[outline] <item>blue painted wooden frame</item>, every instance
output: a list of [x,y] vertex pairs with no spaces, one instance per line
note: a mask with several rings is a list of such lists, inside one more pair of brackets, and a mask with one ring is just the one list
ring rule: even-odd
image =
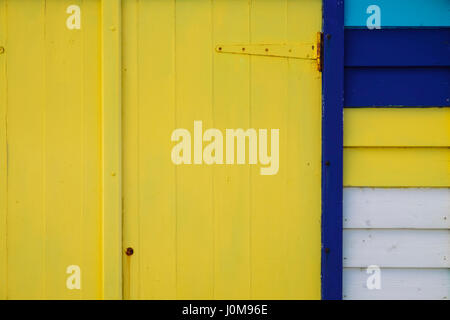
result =
[[323,0],[323,62],[322,85],[322,217],[321,286],[322,300],[342,300],[342,273],[343,269],[342,258],[342,225],[343,179],[343,114],[344,92],[344,0]]

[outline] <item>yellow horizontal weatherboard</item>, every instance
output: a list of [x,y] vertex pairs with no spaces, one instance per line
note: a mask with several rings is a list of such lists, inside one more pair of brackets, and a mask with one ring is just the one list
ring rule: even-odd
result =
[[450,148],[372,148],[358,147],[356,148],[344,148],[344,186],[391,187],[450,187]]
[[344,147],[357,147],[361,146],[374,147],[446,147],[450,146],[450,108],[344,108]]

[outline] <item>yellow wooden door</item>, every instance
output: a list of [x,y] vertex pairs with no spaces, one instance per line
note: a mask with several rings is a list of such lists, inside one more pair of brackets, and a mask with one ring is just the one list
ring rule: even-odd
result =
[[[173,1],[151,0],[126,0],[122,5],[123,48],[123,249],[134,249],[123,255],[124,297],[134,299],[288,299],[320,299],[321,132],[321,77],[316,60],[303,57],[289,57],[298,43],[307,52],[305,44],[315,44],[317,33],[321,28],[321,0],[183,0]],[[269,174],[261,174],[262,157],[251,163],[250,137],[247,141],[244,164],[227,163],[226,129],[266,129],[269,151],[277,139],[271,139],[270,130],[279,129],[278,168]],[[201,122],[203,134],[209,129],[215,129],[216,137],[223,134],[223,164],[220,164],[220,148],[215,149],[216,163],[208,165],[195,147],[208,145],[194,127],[194,121]],[[187,161],[178,165],[173,162],[173,149],[181,139],[171,139],[176,129],[183,129],[191,135],[191,146],[179,154]],[[229,53],[236,50],[238,43],[242,52]]]

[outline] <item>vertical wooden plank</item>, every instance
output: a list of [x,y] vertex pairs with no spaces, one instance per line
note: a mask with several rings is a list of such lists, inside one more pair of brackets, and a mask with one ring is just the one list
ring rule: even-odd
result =
[[[292,59],[255,56],[251,58],[251,128],[280,129],[279,171],[276,175],[262,176],[259,171],[259,167],[252,168],[252,194],[251,198],[252,214],[252,298],[268,299],[273,298],[295,299],[304,298],[320,298],[320,279],[319,275],[320,253],[320,75],[315,65],[309,61],[292,61]],[[320,2],[252,1],[251,16],[251,43],[280,43],[313,41],[320,28]],[[302,99],[298,94],[304,90]],[[306,27],[307,32],[302,29],[303,23]],[[308,240],[309,246],[303,245]],[[300,19],[305,19],[298,25]]]
[[[282,289],[291,274],[284,268],[288,266],[285,259],[289,256],[288,251],[284,246],[284,237],[288,235],[285,224],[287,211],[286,200],[282,185],[287,176],[286,162],[287,156],[285,124],[287,120],[286,108],[288,99],[287,92],[288,88],[287,75],[287,58],[279,58],[251,56],[251,83],[250,128],[257,128],[280,129],[280,140],[279,149],[280,169],[276,175],[261,176],[259,167],[255,166],[251,168],[251,265],[252,271],[251,282],[251,298],[262,299],[281,298],[286,292]],[[284,43],[286,39],[286,22],[287,14],[286,10],[287,0],[275,1],[256,0],[251,2],[251,43]]]
[[82,214],[82,233],[81,237],[82,251],[81,265],[83,282],[81,295],[82,299],[99,299],[102,295],[102,241],[100,234],[102,226],[101,203],[102,174],[101,153],[102,148],[101,133],[102,129],[101,78],[101,22],[100,18],[101,6],[101,1],[82,1],[82,25],[83,43],[81,53],[83,57],[82,118],[83,126],[81,134],[83,150],[83,155],[81,159],[83,167],[83,176],[82,197],[83,201]]
[[343,179],[342,175],[343,167],[343,95],[344,89],[343,85],[344,59],[344,1],[324,0],[323,9],[323,89],[322,152],[322,299],[331,300],[342,300],[342,197]]
[[139,226],[140,224],[139,219],[140,213],[138,203],[138,191],[140,187],[138,184],[139,177],[138,156],[138,127],[137,125],[139,117],[138,110],[138,96],[139,92],[138,87],[138,72],[139,68],[138,63],[138,26],[139,0],[124,1],[122,14],[123,20],[123,40],[122,55],[123,63],[123,117],[122,121],[123,127],[123,217],[123,250],[129,247],[133,248],[134,252],[133,256],[123,255],[123,297],[126,299],[136,299],[140,298],[139,290],[140,284],[140,275],[141,255]]
[[7,8],[8,42],[7,50],[8,54],[8,109],[7,120],[8,128],[8,214],[7,218],[8,254],[7,260],[8,278],[7,298],[14,299],[46,298],[45,241],[44,164],[44,141],[45,79],[44,63],[45,59],[44,37],[45,19],[45,1],[8,1]]
[[62,298],[68,299],[81,297],[81,290],[68,290],[65,285],[67,276],[66,270],[69,265],[77,265],[81,267],[82,275],[84,270],[81,259],[82,253],[81,230],[83,199],[82,193],[83,183],[83,169],[81,160],[84,150],[82,143],[82,104],[83,100],[82,91],[83,72],[82,49],[82,30],[69,30],[65,25],[66,9],[71,3],[80,6],[81,1],[63,1],[47,0],[45,7],[45,89],[46,101],[44,113],[44,196],[46,220],[45,246],[46,272],[50,275],[46,282],[47,298],[51,299]]
[[[137,120],[137,149],[138,191],[139,224],[137,231],[140,236],[139,249],[137,253],[140,257],[140,282],[145,284],[140,287],[140,297],[144,299],[175,299],[177,292],[177,274],[176,263],[177,259],[176,228],[176,185],[175,167],[171,160],[171,154],[172,144],[170,140],[172,131],[176,128],[175,121],[175,1],[140,1],[138,9],[138,41],[137,64],[139,68],[137,80],[138,93]],[[200,253],[200,247],[192,248]]]
[[[288,97],[286,114],[287,164],[288,186],[285,190],[287,206],[286,223],[291,237],[287,242],[286,246],[292,252],[292,260],[298,267],[291,266],[291,297],[298,299],[320,299],[320,253],[321,237],[320,233],[321,223],[320,219],[321,209],[321,121],[322,117],[321,98],[321,73],[317,71],[317,60],[309,60],[289,59],[287,74]],[[317,32],[321,30],[322,19],[322,1],[312,0],[287,0],[287,25],[286,38],[287,42],[294,42],[317,43]]]
[[[222,299],[250,298],[250,278],[250,167],[239,165],[213,165],[214,179],[214,199],[215,221],[214,229],[215,233],[214,282],[215,289],[213,298]],[[250,57],[243,55],[232,55],[215,53],[213,58],[214,62],[213,93],[213,127],[219,129],[225,134],[226,128],[242,128],[246,129],[250,127],[250,87]],[[248,1],[235,1],[221,0],[214,2],[213,15],[214,47],[221,43],[249,43],[249,13],[250,7]]]
[[103,181],[102,207],[103,211],[103,229],[102,233],[103,245],[103,299],[118,299],[122,297],[122,242],[122,206],[121,177],[122,173],[121,154],[122,150],[121,123],[121,17],[121,0],[102,0],[101,16],[102,20],[102,111],[102,147]]
[[7,186],[8,182],[7,177],[8,158],[7,153],[7,124],[6,120],[7,116],[7,64],[5,47],[7,47],[7,9],[6,0],[1,0],[0,3],[0,299],[7,299],[7,278],[8,274],[7,269],[7,212],[8,208],[7,199]]
[[[212,183],[212,168],[193,164],[176,167],[177,191],[177,298],[183,299],[212,298],[214,294],[213,282],[214,272],[214,217]],[[176,128],[185,128],[193,133],[193,124],[195,120],[202,120],[204,129],[212,127],[212,53],[213,47],[212,40],[211,1],[207,0],[176,1]]]
[[[101,226],[100,213],[100,148],[100,75],[99,42],[99,1],[68,1],[46,0],[46,22],[45,37],[46,54],[45,61],[46,89],[45,130],[45,190],[46,214],[46,273],[53,275],[47,278],[47,297],[51,299],[92,298],[101,298],[101,283],[100,256],[101,246],[99,235]],[[65,26],[66,8],[72,5],[79,5],[81,12],[81,29],[70,30]],[[81,290],[69,290],[65,285],[67,277],[66,270],[69,265],[78,265],[81,270]]]

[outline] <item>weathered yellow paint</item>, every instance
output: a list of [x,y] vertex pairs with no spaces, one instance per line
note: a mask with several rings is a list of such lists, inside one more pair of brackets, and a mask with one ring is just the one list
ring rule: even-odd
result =
[[344,108],[344,147],[358,147],[362,146],[371,147],[396,147],[400,146],[411,147],[446,147],[450,146],[450,108]]
[[[0,0],[0,46],[5,47],[5,53],[0,56],[0,118],[0,149],[1,153],[0,176],[0,230],[1,234],[0,259],[0,298],[17,299],[75,299],[120,298],[121,289],[120,240],[120,148],[120,50],[118,38],[108,27],[117,24],[120,6],[118,1],[42,0]],[[81,30],[70,30],[66,27],[67,7],[75,4],[82,8]],[[68,290],[66,268],[71,265],[78,265],[81,269],[81,290]],[[120,35],[120,25],[114,33]],[[112,171],[116,172],[116,177],[110,178]]]
[[[214,50],[219,43],[315,43],[317,33],[321,27],[321,0],[296,0],[212,1],[198,0],[180,1],[123,1],[123,140],[124,248],[133,247],[133,256],[124,256],[124,298],[238,299],[261,298],[285,299],[320,298],[321,75],[317,70],[316,61],[287,58],[222,54]],[[193,120],[202,120],[204,128],[280,128],[280,170],[275,176],[260,176],[258,166],[238,165],[193,165],[175,166],[170,159],[171,149],[174,145],[169,138],[175,128],[186,128],[192,131]]]
[[450,187],[450,148],[344,148],[344,186],[390,187]]

